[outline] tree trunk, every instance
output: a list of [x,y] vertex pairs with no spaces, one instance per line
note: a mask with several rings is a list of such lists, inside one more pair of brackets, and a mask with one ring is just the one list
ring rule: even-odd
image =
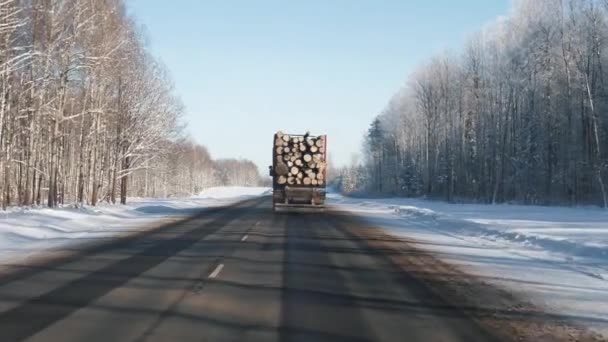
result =
[[[127,203],[127,199],[128,181],[128,175],[125,175],[121,177],[121,186],[120,199],[120,203],[124,205]],[[130,167],[130,159],[129,157],[125,157],[124,162],[124,166],[123,170],[128,170]]]
[[595,173],[598,183],[600,186],[600,192],[602,197],[603,203],[604,208],[608,209],[608,196],[602,176],[602,164],[601,143],[599,138],[598,125],[598,121],[597,114],[595,109],[594,100],[592,93],[588,75],[586,73],[585,78],[586,89],[590,106],[591,112],[592,127],[593,133],[593,138],[595,146]]

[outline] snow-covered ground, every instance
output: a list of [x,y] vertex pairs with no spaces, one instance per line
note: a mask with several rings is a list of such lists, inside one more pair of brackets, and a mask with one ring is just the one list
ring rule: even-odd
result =
[[75,208],[67,206],[59,209],[37,208],[11,208],[5,212],[0,212],[0,263],[16,261],[22,261],[43,251],[76,243],[88,242],[97,239],[128,234],[139,229],[150,228],[152,223],[157,223],[161,220],[191,214],[202,208],[207,208],[230,204],[244,199],[263,195],[269,193],[269,188],[223,187],[207,189],[195,197],[179,199],[162,199],[130,198],[127,205],[110,205],[103,203],[96,207]]
[[445,260],[459,266],[489,282],[498,284],[559,315],[590,327],[608,337],[608,211],[597,208],[573,208],[507,205],[470,205],[411,199],[354,199],[332,194],[329,202],[338,207],[363,216],[375,225],[393,234],[420,241],[420,247],[434,251]]

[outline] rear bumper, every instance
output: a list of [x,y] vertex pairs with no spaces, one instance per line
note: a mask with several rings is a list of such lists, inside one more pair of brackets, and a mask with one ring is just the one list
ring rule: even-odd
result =
[[326,209],[324,205],[317,205],[295,204],[288,204],[274,203],[274,212],[290,212],[311,213],[322,212]]

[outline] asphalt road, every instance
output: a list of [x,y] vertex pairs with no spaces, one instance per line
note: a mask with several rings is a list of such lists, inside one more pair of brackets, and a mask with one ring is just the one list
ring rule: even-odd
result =
[[0,280],[0,341],[348,341],[483,341],[494,340],[487,333],[457,310],[446,310],[441,301],[412,276],[397,268],[384,253],[369,246],[365,241],[350,234],[343,227],[342,216],[331,211],[321,214],[274,214],[271,210],[270,198],[245,201],[236,206],[205,212],[188,220],[129,239],[108,243],[82,251],[72,258],[32,267],[21,266]]

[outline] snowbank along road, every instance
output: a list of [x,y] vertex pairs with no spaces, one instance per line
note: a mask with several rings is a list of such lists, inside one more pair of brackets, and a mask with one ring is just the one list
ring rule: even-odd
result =
[[361,341],[412,341],[595,340],[599,337],[559,317],[546,314],[441,262],[431,253],[420,250],[406,239],[393,237],[343,212],[330,210],[322,214],[273,214],[268,196],[203,211],[181,221],[135,235],[90,246],[67,258],[31,265],[16,265],[0,279],[0,329],[2,341]]
[[412,245],[430,252],[442,260],[458,267],[462,271],[494,286],[499,287],[535,306],[542,307],[542,311],[586,327],[600,334],[608,335],[608,212],[599,208],[582,207],[572,208],[511,205],[452,204],[443,202],[402,198],[369,199],[344,197],[333,193],[330,199],[336,208],[361,216],[372,226],[381,229],[389,234],[410,240]]

